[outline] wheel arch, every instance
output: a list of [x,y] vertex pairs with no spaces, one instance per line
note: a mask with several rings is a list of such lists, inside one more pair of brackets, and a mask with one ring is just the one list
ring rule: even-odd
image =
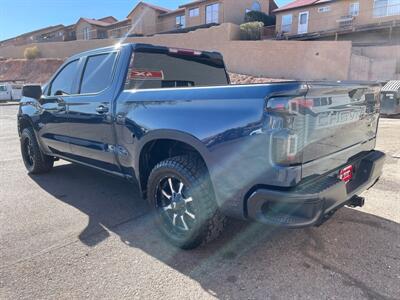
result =
[[18,133],[20,137],[22,133],[22,131],[26,128],[30,127],[34,128],[33,122],[31,118],[27,115],[20,115],[22,116],[18,116]]
[[203,161],[208,173],[210,173],[208,163],[208,150],[204,144],[197,138],[189,134],[183,132],[164,130],[158,130],[158,131],[150,133],[143,139],[137,152],[138,153],[137,158],[135,163],[136,177],[139,183],[142,193],[146,198],[147,181],[151,171],[158,162],[176,156],[188,154],[195,154]]

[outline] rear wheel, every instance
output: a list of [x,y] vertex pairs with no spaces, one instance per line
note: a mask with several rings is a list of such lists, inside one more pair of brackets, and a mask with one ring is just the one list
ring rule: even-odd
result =
[[22,132],[20,141],[21,143],[21,152],[24,163],[27,170],[29,174],[39,174],[48,172],[52,169],[54,162],[54,158],[46,155],[42,153],[39,146],[32,128],[25,128]]
[[155,213],[155,221],[156,225],[164,236],[173,244],[184,249],[193,249],[200,245],[210,241],[217,237],[223,230],[225,219],[218,211],[214,195],[206,169],[202,161],[197,156],[180,156],[174,158],[168,159],[156,165],[150,175],[148,183],[148,199]]

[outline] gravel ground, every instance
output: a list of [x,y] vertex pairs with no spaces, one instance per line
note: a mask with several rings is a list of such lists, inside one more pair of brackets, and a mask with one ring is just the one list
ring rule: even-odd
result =
[[368,203],[361,209],[343,209],[321,227],[296,230],[277,230],[263,225],[232,221],[220,240],[194,251],[185,252],[172,247],[161,239],[153,225],[146,205],[140,197],[136,186],[89,169],[59,161],[51,174],[39,176],[28,176],[21,162],[16,127],[16,106],[0,106],[0,206],[0,299],[74,299],[79,298],[102,299],[136,298],[169,299],[206,299],[210,298],[235,299],[400,299],[400,119],[381,119],[379,131],[378,148],[388,153],[383,177],[374,188],[364,193]]

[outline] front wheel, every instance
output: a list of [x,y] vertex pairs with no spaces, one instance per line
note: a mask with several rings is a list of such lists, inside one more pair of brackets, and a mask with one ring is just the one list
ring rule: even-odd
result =
[[29,174],[38,174],[45,173],[49,172],[52,168],[54,163],[54,158],[50,156],[43,154],[36,139],[35,135],[32,128],[25,128],[22,132],[20,141],[21,145],[21,152],[24,164]]
[[152,208],[155,213],[155,221],[156,225],[164,236],[173,244],[183,249],[193,249],[216,238],[223,230],[225,219],[218,211],[214,195],[208,175],[203,162],[197,156],[180,156],[163,161],[155,166],[150,175],[148,183],[148,199]]

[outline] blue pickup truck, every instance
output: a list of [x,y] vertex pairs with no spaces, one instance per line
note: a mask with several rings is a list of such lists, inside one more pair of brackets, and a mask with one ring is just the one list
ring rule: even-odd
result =
[[343,206],[362,206],[365,200],[358,195],[372,186],[381,176],[385,154],[374,150],[379,119],[380,95],[378,85],[360,82],[313,82],[295,81],[269,84],[231,85],[221,53],[189,50],[141,44],[125,44],[78,54],[67,60],[44,87],[29,85],[24,87],[18,115],[18,126],[23,161],[29,173],[38,174],[51,171],[55,160],[62,159],[87,166],[137,182],[143,195],[154,211],[155,224],[170,242],[184,249],[190,249],[213,239],[222,231],[227,217],[258,221],[266,224],[296,228],[321,224]]

